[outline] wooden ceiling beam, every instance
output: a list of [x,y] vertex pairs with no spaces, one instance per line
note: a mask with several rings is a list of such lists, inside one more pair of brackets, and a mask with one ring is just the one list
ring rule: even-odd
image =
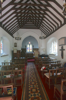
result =
[[53,23],[51,22],[53,21],[49,20],[46,16],[45,19],[49,22],[56,28],[56,25]]
[[[9,20],[4,23],[4,26],[8,24],[8,23],[12,23],[13,21],[17,20],[16,15],[14,16]],[[11,19],[16,18],[13,20]],[[11,20],[12,20],[12,21],[11,22]]]
[[37,4],[25,3],[12,3],[9,5],[16,5],[17,7],[17,4],[22,6],[26,5],[24,6],[44,6],[49,7],[49,5],[41,4]]
[[45,30],[45,29],[41,27],[42,30],[46,32],[46,36],[50,34],[50,33]]
[[[58,26],[58,23],[49,14],[49,17],[53,20],[53,22],[55,22],[57,25]],[[39,28],[43,20],[43,18],[42,18],[41,22],[39,26]],[[46,12],[44,12],[45,13],[45,15],[47,14],[48,15]],[[34,3],[37,3],[33,0]],[[36,7],[34,7],[36,11]],[[38,8],[42,9],[41,7]],[[43,17],[44,17],[44,16]]]
[[63,26],[66,24],[63,24],[59,27],[55,30],[55,31],[50,34],[46,36],[46,38],[57,31],[58,30]]
[[[55,14],[54,14],[46,7],[45,8],[46,10],[57,19],[60,23],[61,26],[62,22]],[[42,4],[40,1],[38,2],[41,4]]]
[[[27,21],[28,21],[32,19],[27,19]],[[33,24],[38,28],[34,23]],[[33,21],[31,21],[31,22],[32,22]],[[27,24],[28,24],[28,23],[27,22]]]
[[54,32],[54,27],[48,22],[44,19],[44,22],[41,23],[43,23],[46,22],[48,26],[49,25],[53,30]]
[[51,31],[47,29],[48,28],[42,25],[39,27],[42,28],[46,30],[47,32],[51,33]]
[[[15,10],[15,8],[16,6],[14,6],[1,16],[2,19],[5,15],[7,15],[10,11]],[[21,3],[23,0],[18,2]],[[13,1],[12,1],[13,2]],[[19,9],[20,9],[20,8]],[[15,12],[15,11],[14,12]]]
[[64,19],[64,16],[56,9],[46,0],[44,0],[55,12]]
[[44,35],[48,34],[42,29],[41,30],[40,28],[41,32],[43,32]]
[[[38,24],[39,24],[41,20],[39,20],[40,16],[39,14],[38,19],[38,23],[35,19],[35,25],[37,22],[37,26],[38,28]],[[34,18],[33,13],[31,10],[32,14],[33,19]],[[37,17],[37,16],[36,15],[36,17]]]
[[46,28],[48,28],[46,29],[52,32],[52,30],[49,26],[44,23],[43,23],[40,25]]
[[12,29],[14,30],[11,30],[12,35],[13,33],[13,31],[19,30],[16,28],[16,27]]
[[9,23],[7,23],[2,26],[7,27],[8,27],[15,22],[17,22],[17,20],[15,19],[13,20]]
[[18,26],[17,22],[14,27],[13,25],[12,27],[8,28],[8,30],[12,30],[15,26]]
[[47,30],[47,28],[40,26],[40,28],[41,28],[47,32],[48,33],[49,33],[51,32]]
[[7,6],[2,7],[2,12],[4,10],[14,2],[12,1],[10,2],[6,5]]
[[[17,16],[15,14],[13,17],[4,24],[4,26],[9,22],[15,17]],[[14,21],[18,19],[16,17],[16,19]],[[13,21],[10,23],[11,24]],[[5,18],[5,20],[6,20],[6,19]],[[2,22],[3,24],[3,21]]]
[[[37,16],[36,17],[33,16],[35,19]],[[31,15],[33,14],[32,12]]]
[[39,29],[46,35],[48,34],[48,32],[42,28]]
[[[36,20],[34,23],[34,20],[31,20],[32,23],[38,28],[39,28],[37,24],[36,26]],[[37,19],[37,21],[38,21],[38,20]]]
[[[12,16],[14,14],[16,14],[16,11],[12,12],[9,16],[8,14],[8,17],[3,20],[2,23]],[[20,12],[17,13],[20,14]],[[13,16],[16,17],[16,15]],[[27,8],[27,10],[28,10],[28,9]],[[24,14],[24,13],[23,12],[23,14]]]
[[[49,16],[57,24],[57,26],[59,26],[59,24],[48,14],[46,12],[44,12],[45,13],[45,15]],[[43,17],[39,26],[39,28],[43,20]],[[41,7],[38,8],[43,9]],[[34,7],[35,8],[35,7]],[[43,16],[44,17],[44,16]]]
[[[49,3],[49,1],[54,2],[62,11],[63,7],[55,0],[47,0]],[[43,1],[45,0],[40,0]]]
[[[20,27],[21,27],[19,21],[17,14],[18,16],[18,14],[16,10],[15,10],[17,18],[17,19],[19,26]],[[23,8],[27,8],[27,6],[26,6]],[[27,3],[29,1],[24,2]],[[21,7],[22,6],[18,7],[21,8]],[[21,1],[20,2],[21,4]],[[17,5],[16,4],[16,6],[17,6]],[[20,12],[21,12],[21,11],[20,10]]]
[[1,26],[9,35],[13,37],[14,36],[10,33],[12,32],[10,32],[5,28],[2,26]]
[[[40,15],[38,15],[39,17],[38,20],[39,20],[39,18],[41,18],[41,21],[43,17],[40,16],[40,15],[44,16],[44,13],[41,13],[39,10],[38,12]],[[32,8],[31,12],[33,10],[36,13],[36,8],[33,6],[35,9]],[[34,13],[32,12],[32,13]]]
[[[18,15],[17,11],[15,9],[17,18],[20,28],[21,27],[19,22]],[[27,8],[27,4],[24,8],[26,9]],[[30,0],[26,1],[24,2],[26,3]],[[18,7],[21,8],[23,6]],[[26,12],[26,11],[27,10],[23,11]],[[21,15],[21,10],[20,13]]]
[[39,28],[28,27],[30,28],[26,27],[22,27],[21,29],[37,29]]

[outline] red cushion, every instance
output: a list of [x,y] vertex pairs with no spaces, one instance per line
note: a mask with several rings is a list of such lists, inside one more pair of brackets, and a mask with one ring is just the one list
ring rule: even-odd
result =
[[44,67],[43,69],[45,70],[47,68]]

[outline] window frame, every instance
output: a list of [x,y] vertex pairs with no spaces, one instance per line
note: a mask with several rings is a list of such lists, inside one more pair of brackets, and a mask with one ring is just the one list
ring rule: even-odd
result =
[[[26,45],[29,46],[29,51],[27,51],[27,46],[26,49],[27,54],[28,53],[32,53],[33,51],[33,47],[31,43]],[[32,51],[30,51],[30,46],[32,46]]]

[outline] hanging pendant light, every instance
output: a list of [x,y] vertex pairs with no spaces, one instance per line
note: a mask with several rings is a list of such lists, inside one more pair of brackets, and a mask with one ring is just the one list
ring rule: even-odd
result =
[[39,38],[40,39],[45,39],[45,36],[42,35],[42,32],[41,35]]
[[[16,35],[15,40],[21,40],[21,36],[20,38],[19,33],[17,30],[17,37]],[[18,30],[18,27],[17,28]]]
[[2,15],[2,6],[3,0],[0,0],[0,12]]
[[63,0],[63,13],[66,18],[66,0]]

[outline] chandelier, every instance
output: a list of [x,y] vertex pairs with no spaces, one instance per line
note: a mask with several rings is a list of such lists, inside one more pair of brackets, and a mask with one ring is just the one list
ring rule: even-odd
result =
[[45,37],[44,36],[40,36],[39,39],[44,39]]
[[63,13],[66,18],[66,0],[63,0]]
[[45,39],[45,36],[42,36],[42,32],[41,35],[39,38],[40,39]]
[[0,0],[0,14],[2,11],[2,6],[3,0]]
[[21,40],[21,36],[20,38],[19,33],[17,30],[17,37],[16,35],[15,40]]

